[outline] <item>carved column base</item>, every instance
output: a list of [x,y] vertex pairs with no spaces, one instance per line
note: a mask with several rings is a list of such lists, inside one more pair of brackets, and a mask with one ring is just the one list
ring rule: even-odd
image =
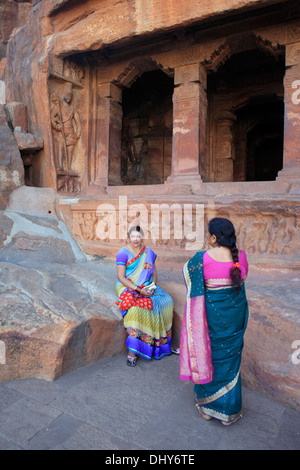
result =
[[300,194],[300,171],[298,167],[297,168],[293,167],[289,167],[291,168],[283,168],[283,170],[279,171],[277,176],[276,181],[281,182],[289,183],[290,185],[290,190],[289,190],[291,194]]
[[278,175],[276,179],[278,181],[279,181],[300,182],[300,168],[298,167],[286,167],[288,168],[283,168],[282,170],[278,172]]
[[88,187],[87,186],[86,194],[89,195],[100,195],[107,194],[107,180],[105,184],[97,181],[93,183],[90,183]]
[[201,177],[198,173],[198,175],[172,175],[168,177],[164,184],[166,185],[167,192],[170,193],[187,194],[195,191],[198,186],[199,189],[199,185],[203,183]]
[[190,175],[170,175],[167,179],[164,184],[169,184],[180,185],[184,184],[191,185],[197,183],[201,183],[202,181],[201,176],[198,174],[192,174]]

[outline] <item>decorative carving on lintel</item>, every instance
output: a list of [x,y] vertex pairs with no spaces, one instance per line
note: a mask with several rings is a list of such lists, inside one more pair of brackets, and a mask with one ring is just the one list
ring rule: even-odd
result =
[[170,76],[173,76],[173,71],[167,67],[167,69],[161,64],[151,57],[144,57],[133,61],[129,63],[127,67],[125,67],[123,71],[113,81],[114,84],[129,88],[143,73],[155,70],[160,70]]
[[215,72],[234,54],[254,49],[258,49],[269,55],[270,54],[274,56],[282,56],[285,50],[284,46],[277,43],[275,44],[269,40],[250,32],[231,36],[214,51],[209,58],[204,60],[204,65],[207,70]]
[[80,64],[77,60],[70,56],[64,59],[58,56],[52,55],[50,57],[50,76],[61,82],[65,82],[70,83],[74,86],[80,89],[84,87],[85,73],[85,69],[84,65],[88,64]]

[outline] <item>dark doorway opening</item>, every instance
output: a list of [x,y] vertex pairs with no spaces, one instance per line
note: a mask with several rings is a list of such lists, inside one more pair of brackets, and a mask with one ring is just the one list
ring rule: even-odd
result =
[[[234,178],[237,181],[242,174],[245,181],[268,181],[275,180],[279,171],[283,168],[283,163],[284,118],[284,107],[283,98],[276,96],[264,96],[252,100],[240,110],[236,111],[237,121],[235,131],[235,144],[237,151]],[[244,133],[245,149],[240,145],[239,139]]]
[[248,50],[234,54],[222,65],[215,71],[208,74],[208,163],[210,167],[210,181],[261,181],[275,180],[278,173],[283,167],[284,109],[284,89],[283,82],[285,71],[285,62],[283,53],[273,55],[271,51],[267,52],[263,48]]
[[171,173],[172,145],[172,108],[172,98],[174,86],[174,80],[159,69],[142,74],[131,87],[123,89],[123,98],[122,102],[123,112],[123,120],[121,150],[121,179],[124,184],[162,184]]
[[247,181],[262,181],[275,180],[279,171],[283,168],[283,123],[271,121],[272,122],[263,122],[256,125],[252,130],[248,132],[247,139]]

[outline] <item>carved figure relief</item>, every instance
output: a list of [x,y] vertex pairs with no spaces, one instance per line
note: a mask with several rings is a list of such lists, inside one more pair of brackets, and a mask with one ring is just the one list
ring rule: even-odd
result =
[[52,98],[54,102],[54,106],[51,112],[51,119],[52,127],[55,133],[54,137],[56,144],[56,160],[57,170],[71,170],[75,150],[77,142],[81,134],[81,120],[78,112],[72,104],[73,95],[71,85],[66,90],[63,99],[53,94]]
[[[235,226],[240,248],[255,256],[268,255],[291,255],[297,252],[297,218],[294,214],[283,218],[280,214],[273,216],[266,214],[254,212],[250,212],[246,215],[239,214],[239,217],[231,217]],[[74,235],[78,240],[93,241],[101,240],[114,243],[116,238],[110,238],[109,221],[109,215],[104,215],[100,216],[94,211],[73,211],[73,215],[76,228]],[[170,228],[170,237],[167,239],[162,238],[161,233],[159,238],[155,239],[148,233],[153,245],[171,250],[175,249],[186,249],[188,241],[184,235],[184,231],[181,239],[175,239],[174,234],[175,230],[174,221],[171,221]],[[103,225],[106,236],[99,238],[97,231],[97,224]],[[132,220],[128,216],[127,225],[132,224]],[[230,217],[228,213],[222,213],[221,216]],[[114,222],[118,221],[119,216],[116,214]],[[118,233],[118,229],[113,233]]]
[[57,173],[57,190],[65,192],[80,192],[79,174],[73,168],[74,158],[78,141],[81,135],[81,120],[78,111],[72,103],[73,99],[72,85],[68,84],[62,98],[53,93],[51,98],[54,105],[51,112],[51,122],[54,138],[55,158],[55,162]]
[[125,183],[133,181],[142,181],[146,184],[146,177],[148,153],[147,142],[146,137],[135,138],[134,140],[130,127],[129,120],[126,116],[123,120],[121,155],[121,169],[122,179]]

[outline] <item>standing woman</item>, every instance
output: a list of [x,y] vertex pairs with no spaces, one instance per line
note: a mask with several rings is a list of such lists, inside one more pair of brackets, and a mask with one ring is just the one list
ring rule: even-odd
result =
[[155,265],[156,255],[150,248],[144,245],[142,228],[135,226],[128,231],[129,243],[127,247],[123,247],[116,256],[118,281],[116,287],[118,298],[117,304],[121,310],[124,321],[124,326],[128,335],[126,343],[128,349],[127,366],[136,366],[137,355],[149,360],[153,357],[160,360],[163,356],[171,354],[171,340],[173,313],[173,299],[157,285],[157,274]]
[[242,392],[240,368],[244,338],[248,317],[248,307],[244,283],[248,270],[247,255],[242,251],[238,252],[236,245],[236,236],[234,226],[227,218],[214,218],[209,223],[208,229],[209,235],[209,243],[212,248],[207,251],[199,252],[184,265],[183,272],[187,289],[186,307],[181,331],[180,368],[180,380],[193,380],[196,406],[203,418],[207,420],[214,418],[219,420],[225,425],[231,424],[242,417]]

